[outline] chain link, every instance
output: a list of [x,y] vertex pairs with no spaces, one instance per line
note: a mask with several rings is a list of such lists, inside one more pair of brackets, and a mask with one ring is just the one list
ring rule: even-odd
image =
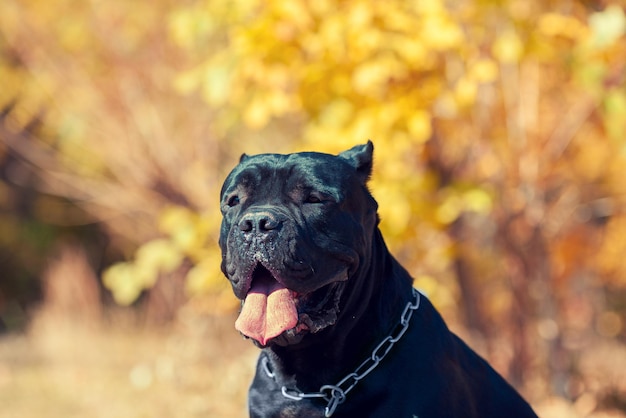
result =
[[[284,397],[293,400],[300,400],[310,398],[321,398],[328,402],[325,411],[325,417],[331,417],[335,411],[338,405],[344,402],[348,393],[364,378],[377,367],[382,360],[389,352],[396,342],[398,342],[406,332],[409,326],[413,313],[419,308],[421,298],[418,290],[412,289],[414,300],[407,303],[401,316],[400,321],[391,333],[376,346],[372,352],[371,356],[363,362],[351,373],[346,376],[335,385],[323,385],[318,392],[305,393],[290,389],[283,386],[281,390]],[[276,375],[270,370],[267,357],[263,357],[262,361],[262,365],[267,376],[274,379]]]

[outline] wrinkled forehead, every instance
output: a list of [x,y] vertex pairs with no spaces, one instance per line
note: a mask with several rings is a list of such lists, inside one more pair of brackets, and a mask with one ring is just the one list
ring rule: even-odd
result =
[[329,189],[340,189],[345,187],[355,180],[355,169],[342,158],[328,154],[308,152],[284,155],[280,154],[261,154],[248,157],[235,167],[226,179],[222,191],[222,195],[235,187],[257,188],[269,183],[281,182],[292,187],[309,188],[323,191]]

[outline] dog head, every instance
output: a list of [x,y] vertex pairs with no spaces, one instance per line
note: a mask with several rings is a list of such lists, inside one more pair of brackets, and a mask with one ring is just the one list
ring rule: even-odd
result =
[[235,326],[238,330],[261,346],[271,344],[286,345],[297,344],[310,333],[316,333],[334,324],[341,312],[341,297],[347,283],[359,268],[371,244],[372,235],[377,225],[377,206],[367,189],[366,183],[371,173],[373,145],[369,142],[336,155],[308,152],[283,155],[277,154],[243,155],[239,163],[226,178],[221,193],[221,208],[223,216],[219,242],[222,252],[222,270],[230,282],[236,297],[242,300],[242,309]]

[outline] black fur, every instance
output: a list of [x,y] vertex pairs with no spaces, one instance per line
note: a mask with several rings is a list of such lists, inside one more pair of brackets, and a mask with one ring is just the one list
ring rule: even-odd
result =
[[[403,309],[412,298],[412,278],[388,251],[378,227],[377,205],[365,185],[371,174],[373,145],[369,142],[335,156],[321,153],[269,154],[243,157],[226,179],[221,194],[223,216],[220,243],[223,252],[222,269],[230,281],[236,296],[243,300],[260,270],[268,271],[274,279],[297,294],[298,326],[269,341],[263,349],[260,359],[266,358],[275,377],[268,377],[260,360],[250,389],[249,408],[251,417],[322,417],[327,403],[324,399],[291,400],[282,395],[281,387],[304,392],[317,392],[322,385],[336,383],[369,357],[374,347],[396,327]],[[459,417],[536,417],[531,408],[503,378],[447,328],[443,320],[426,297],[422,296],[420,307],[414,314],[408,331],[378,366],[354,388],[332,417],[411,417],[428,418]]]

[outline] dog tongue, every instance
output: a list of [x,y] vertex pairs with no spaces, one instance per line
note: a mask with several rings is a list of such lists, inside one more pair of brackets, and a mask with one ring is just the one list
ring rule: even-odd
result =
[[255,280],[245,299],[241,312],[235,323],[235,328],[243,334],[258,341],[264,346],[270,339],[279,335],[283,332],[296,326],[298,321],[298,315],[294,301],[290,291],[271,277]]

